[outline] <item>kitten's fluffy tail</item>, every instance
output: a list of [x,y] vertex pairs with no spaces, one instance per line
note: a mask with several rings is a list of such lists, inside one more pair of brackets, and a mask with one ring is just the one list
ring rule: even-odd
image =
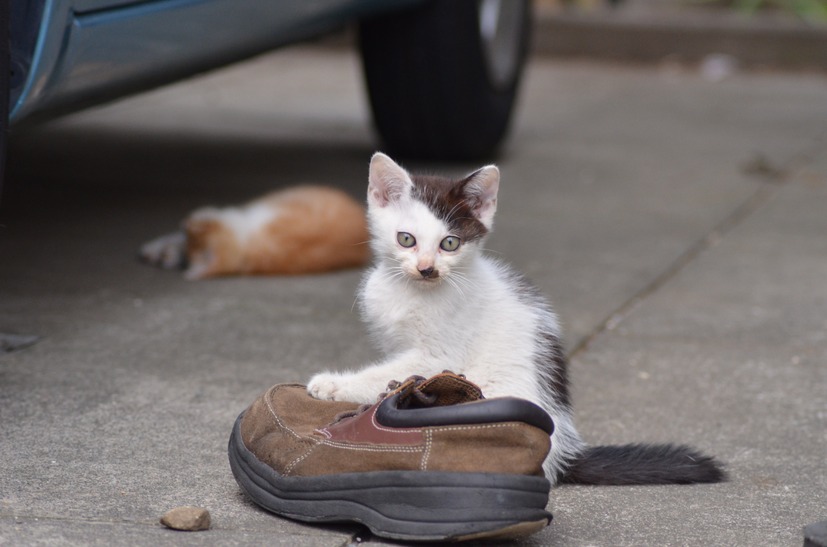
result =
[[560,479],[561,483],[597,485],[640,485],[711,483],[726,481],[727,477],[722,465],[713,458],[686,446],[666,444],[659,445],[641,444],[629,444],[618,446],[601,446],[587,447],[568,467],[565,473]]

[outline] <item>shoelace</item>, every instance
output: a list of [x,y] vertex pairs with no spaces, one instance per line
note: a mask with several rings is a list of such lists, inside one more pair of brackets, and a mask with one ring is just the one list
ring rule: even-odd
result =
[[[422,406],[427,407],[432,406],[437,401],[438,395],[434,393],[430,394],[425,393],[418,389],[428,378],[418,375],[412,375],[402,382],[395,380],[391,380],[388,384],[385,392],[380,393],[376,402],[382,401],[391,393],[397,390],[405,384],[410,384],[405,393],[405,398],[400,404],[400,408],[406,408],[410,407],[412,401],[411,396]],[[364,412],[375,404],[368,403],[360,406],[356,410],[345,411],[338,414],[334,418],[333,423],[356,416]],[[464,378],[464,375],[458,375]]]

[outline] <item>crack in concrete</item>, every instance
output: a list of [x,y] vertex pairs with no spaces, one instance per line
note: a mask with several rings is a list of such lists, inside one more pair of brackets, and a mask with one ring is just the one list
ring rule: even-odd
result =
[[572,359],[585,350],[602,333],[613,330],[642,304],[645,299],[656,292],[674,278],[700,255],[705,251],[718,243],[732,230],[768,201],[776,193],[777,187],[764,183],[758,190],[703,237],[693,244],[664,270],[651,281],[642,289],[624,302],[614,310],[590,333],[579,341],[569,352],[568,358]]
[[[707,250],[716,245],[729,233],[767,203],[783,187],[789,184],[806,165],[813,162],[818,153],[822,150],[824,142],[827,138],[827,130],[816,137],[811,148],[794,155],[770,172],[748,173],[760,179],[761,184],[755,192],[701,238],[693,244],[642,289],[630,297],[614,310],[588,334],[576,343],[568,353],[568,358],[572,359],[587,349],[596,338],[605,332],[613,330],[637,309],[641,306],[645,299],[659,290],[674,278],[699,256]],[[766,157],[759,153],[758,157]]]

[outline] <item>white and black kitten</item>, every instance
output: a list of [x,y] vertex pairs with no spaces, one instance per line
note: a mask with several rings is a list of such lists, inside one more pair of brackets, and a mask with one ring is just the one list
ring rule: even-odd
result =
[[482,245],[493,226],[500,175],[497,166],[486,166],[460,180],[410,174],[387,156],[378,152],[371,159],[368,192],[368,220],[376,266],[367,272],[359,297],[363,314],[387,358],[356,372],[318,374],[309,381],[308,392],[316,398],[371,403],[391,379],[403,379],[414,374],[429,376],[447,369],[463,374],[481,387],[486,397],[513,396],[528,399],[545,409],[556,423],[545,468],[549,481],[589,484],[651,484],[717,482],[725,478],[717,461],[684,446],[660,445],[588,446],[582,441],[574,425],[559,324],[548,303],[523,277],[482,252]]

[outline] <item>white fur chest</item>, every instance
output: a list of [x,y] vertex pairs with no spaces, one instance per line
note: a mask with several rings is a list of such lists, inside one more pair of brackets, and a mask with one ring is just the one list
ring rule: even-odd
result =
[[412,350],[420,350],[436,357],[449,357],[457,360],[473,341],[474,333],[479,332],[477,327],[479,302],[475,296],[463,295],[447,283],[434,287],[420,287],[414,282],[389,278],[387,272],[380,266],[369,273],[360,295],[364,316],[377,342],[386,353],[394,353]]
[[431,357],[446,361],[453,368],[490,365],[495,366],[511,363],[527,366],[531,363],[537,324],[541,319],[536,308],[523,302],[504,278],[508,271],[495,262],[482,257],[474,267],[474,274],[469,280],[474,288],[461,293],[448,284],[430,288],[414,286],[413,282],[391,279],[381,266],[370,272],[361,292],[361,298],[364,315],[378,344],[388,354],[410,351],[419,351]]

